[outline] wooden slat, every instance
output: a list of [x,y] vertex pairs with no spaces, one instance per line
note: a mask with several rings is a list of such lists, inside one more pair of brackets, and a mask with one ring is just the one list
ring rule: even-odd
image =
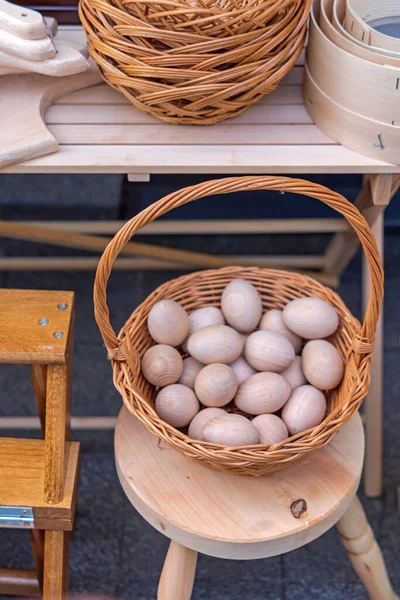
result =
[[45,445],[43,440],[0,438],[0,505],[17,506],[28,506],[33,508],[35,524],[35,528],[42,529],[72,530],[79,465],[79,442],[68,442],[67,461],[65,479],[64,499],[57,505],[47,505],[44,500]]
[[[57,101],[57,105],[79,105],[84,104],[96,105],[101,104],[110,105],[131,105],[130,101],[121,93],[115,90],[106,84],[102,84],[94,87],[89,87],[81,93],[79,92],[74,92]],[[263,97],[258,104],[263,106],[267,105],[286,104],[284,105],[302,104],[302,89],[300,85],[281,85],[272,93]]]
[[[43,257],[31,258],[11,257],[13,258],[0,258],[0,270],[93,270],[97,269],[98,258],[56,257],[47,258]],[[261,257],[246,256],[241,258],[240,264],[257,264],[258,266],[278,268],[289,268],[289,262],[297,272],[302,264],[305,268],[322,268],[326,262],[324,257],[296,257],[287,256],[271,257],[267,256]],[[130,270],[134,269],[149,270],[193,270],[197,267],[177,262],[157,260],[145,258],[118,258],[113,265],[113,270]],[[305,271],[304,274],[309,275],[322,283],[331,287],[338,287],[338,276],[316,271]],[[235,257],[227,256],[224,257],[231,264],[235,264]]]
[[[0,259],[0,270],[19,270],[52,269],[67,269],[86,270],[97,269],[98,257],[87,257],[81,258],[71,257],[53,257],[49,258],[43,257],[11,257]],[[326,258],[322,255],[281,255],[275,256],[229,255],[220,255],[221,262],[237,265],[253,265],[275,268],[296,268],[319,269],[324,268]],[[190,271],[200,269],[198,265],[183,262],[142,257],[134,258],[117,258],[112,269],[132,270],[130,269],[162,270],[181,269]]]
[[41,595],[39,583],[35,571],[11,569],[0,569],[0,595],[11,595],[36,597]]
[[157,146],[131,146],[105,145],[101,146],[91,145],[62,145],[57,153],[5,168],[2,172],[17,173],[144,173],[176,173],[263,174],[267,173],[282,174],[307,173],[371,173],[384,172],[389,173],[400,172],[400,165],[396,166],[360,155],[339,145],[313,146],[306,145],[294,146],[258,146],[255,151],[254,146],[245,145],[237,146],[224,146],[196,145],[179,147],[179,145]]
[[[35,363],[52,364],[56,363],[61,364],[65,363],[66,350],[70,323],[71,310],[74,300],[73,292],[22,290],[16,290],[0,289],[0,363],[18,363],[31,364]],[[59,310],[58,305],[64,302],[70,306],[67,310]],[[63,332],[63,337],[57,339],[52,334],[57,331]],[[43,326],[39,325],[39,320],[44,318],[48,320],[48,324]]]
[[[71,424],[72,429],[77,430],[90,430],[94,429],[101,430],[115,429],[116,417],[94,417],[88,416],[86,417],[72,417]],[[37,430],[41,428],[40,421],[37,417],[0,417],[0,430]]]
[[197,138],[199,145],[213,144],[215,146],[230,144],[279,145],[285,144],[332,145],[337,143],[324,135],[315,125],[255,125],[251,126],[239,125],[233,126],[225,125],[212,128],[206,128],[199,133],[198,127],[192,126],[173,128],[166,124],[152,125],[116,125],[100,124],[96,125],[78,124],[49,125],[50,131],[60,144],[99,144],[113,144],[126,145],[133,144],[148,145],[156,143],[160,145],[168,145],[178,141],[180,145],[192,145]]
[[[80,124],[148,124],[156,126],[166,125],[178,136],[176,143],[179,143],[179,133],[185,128],[180,125],[168,125],[164,124],[159,120],[136,109],[129,104],[123,105],[84,104],[82,105],[54,105],[49,108],[45,116],[46,124],[63,124],[67,123]],[[303,105],[286,106],[282,105],[269,106],[267,110],[261,105],[255,105],[234,119],[212,126],[213,129],[225,126],[232,127],[237,125],[266,124],[312,124],[312,121]],[[197,133],[196,138],[201,136],[209,127],[196,127]]]
[[[348,223],[342,218],[334,218],[316,219],[239,219],[227,220],[223,219],[207,220],[200,219],[180,220],[160,219],[144,227],[134,235],[185,234],[245,234],[249,233],[260,234],[302,233],[343,232],[348,230]],[[20,221],[21,225],[30,225],[34,224],[37,226],[83,233],[114,234],[124,225],[125,221],[114,220],[106,221]]]

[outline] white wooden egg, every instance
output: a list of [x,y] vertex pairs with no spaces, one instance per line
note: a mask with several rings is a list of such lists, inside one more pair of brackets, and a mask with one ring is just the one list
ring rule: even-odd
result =
[[254,368],[259,371],[279,372],[289,367],[295,357],[295,352],[293,346],[286,337],[278,333],[266,330],[253,332],[248,338],[246,342],[244,355],[248,363]]
[[188,432],[188,436],[192,439],[203,441],[203,430],[206,424],[211,420],[217,417],[227,415],[226,411],[221,408],[213,407],[209,407],[211,408],[206,408],[197,413],[191,422],[189,428]]
[[282,419],[273,414],[263,414],[256,417],[252,420],[252,424],[256,427],[259,432],[259,444],[276,444],[289,437],[288,429]]
[[[225,324],[225,320],[221,310],[219,308],[212,306],[208,306],[196,310],[189,314],[189,330],[188,337],[194,333],[194,332],[206,327],[214,325],[221,325]],[[187,340],[185,340],[182,346],[185,351],[187,351]]]
[[281,372],[281,375],[286,379],[293,390],[298,387],[306,384],[307,382],[302,369],[302,360],[300,356],[296,356],[293,362],[288,368]]
[[290,398],[283,408],[282,413],[282,419],[285,423],[291,435],[294,435],[311,428],[321,423],[325,415],[327,406],[324,394],[318,389],[310,385],[306,385],[298,387],[294,390]]
[[296,355],[300,353],[302,346],[302,338],[297,335],[288,329],[283,321],[283,311],[277,309],[273,309],[266,312],[263,316],[260,323],[259,328],[261,330],[266,330],[273,331],[279,333],[288,339],[292,344],[294,348]]
[[327,337],[335,332],[339,324],[339,317],[336,311],[330,304],[319,298],[315,297],[306,297],[296,299],[288,303],[283,310],[283,320],[286,326],[293,332],[305,339],[319,339]]
[[218,363],[229,364],[238,358],[242,352],[244,343],[239,333],[229,326],[223,325],[216,325],[203,328],[191,335],[188,341],[188,351],[190,355],[200,362],[206,364]]
[[177,382],[181,376],[183,365],[182,357],[176,349],[170,346],[163,344],[158,344],[148,349],[142,358],[141,363],[141,368],[145,379],[155,386],[165,386]]
[[196,377],[200,372],[203,369],[204,365],[192,357],[188,357],[183,360],[183,364],[182,373],[179,380],[179,383],[188,387],[194,390],[194,385]]
[[330,390],[334,388],[341,382],[344,372],[344,363],[337,349],[331,343],[326,340],[311,340],[305,344],[302,354],[302,367],[304,375],[309,383],[321,390]]
[[203,429],[203,437],[204,441],[215,443],[230,447],[252,445],[257,444],[259,439],[259,434],[257,428],[246,418],[242,416],[233,414],[227,414],[224,416],[216,417],[208,422]]
[[157,413],[161,418],[164,421],[175,427],[184,427],[190,423],[199,410],[200,406],[193,390],[181,384],[172,384],[161,389],[156,398],[155,407]]
[[221,300],[221,308],[224,316],[227,322],[238,331],[243,332],[251,332],[256,328],[260,320],[262,312],[262,307],[261,298],[256,288],[248,281],[238,279],[230,282],[226,287],[223,292]]
[[172,300],[163,300],[156,303],[150,311],[147,323],[149,332],[151,336],[157,343],[175,346],[181,345],[189,333],[189,318],[184,308],[178,303]]
[[195,392],[197,397],[203,405],[210,407],[219,407],[224,406],[230,402],[234,397],[238,389],[238,385],[236,377],[229,365],[216,363],[205,366],[198,375],[195,381]]
[[255,369],[252,368],[242,356],[241,356],[229,365],[236,377],[238,385],[241,385],[245,381],[252,375],[256,373]]
[[292,390],[288,382],[280,374],[269,372],[257,373],[249,377],[244,383],[240,385],[235,398],[235,403],[238,408],[244,412],[253,415],[257,415],[276,412],[284,405],[289,398]]

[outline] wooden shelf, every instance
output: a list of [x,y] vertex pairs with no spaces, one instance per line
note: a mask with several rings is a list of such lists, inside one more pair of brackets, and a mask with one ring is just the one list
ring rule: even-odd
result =
[[[139,111],[131,105],[125,97],[105,84],[79,91],[57,101],[47,112],[46,119],[50,129],[60,144],[59,152],[4,169],[3,172],[22,173],[198,173],[259,174],[278,173],[389,173],[400,172],[400,166],[395,166],[363,156],[347,149],[330,139],[314,125],[303,104],[302,89],[304,53],[298,63],[282,82],[276,91],[238,117],[210,127],[169,125]],[[62,27],[62,37],[75,42],[84,35],[80,27]]]
[[32,507],[34,517],[34,525],[36,529],[72,530],[75,508],[79,474],[79,442],[67,442],[66,474],[63,500],[59,504],[49,505],[44,502],[45,448],[44,440],[0,438],[0,505],[16,507]]

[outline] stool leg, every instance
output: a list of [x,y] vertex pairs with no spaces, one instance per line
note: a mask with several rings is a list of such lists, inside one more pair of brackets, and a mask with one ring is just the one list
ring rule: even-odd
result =
[[32,529],[29,531],[30,535],[31,546],[35,564],[36,569],[37,577],[41,591],[43,590],[43,577],[44,555],[44,530]]
[[46,409],[45,452],[46,456],[45,469],[44,495],[46,503],[53,504],[61,502],[64,490],[65,466],[67,461],[66,452],[66,441],[70,439],[70,419],[72,355],[72,350],[67,357],[67,361],[65,365],[60,364],[48,365],[46,381]]
[[31,364],[31,371],[33,382],[34,389],[37,402],[38,412],[40,420],[41,428],[44,435],[45,433],[45,424],[46,402],[46,388],[47,370],[47,366],[42,364]]
[[372,530],[367,521],[365,513],[361,504],[356,496],[343,517],[337,522],[337,527],[344,545],[348,552],[350,559],[355,570],[367,589],[371,600],[399,600],[392,588],[388,576],[381,551],[374,537]]
[[44,573],[43,582],[43,600],[63,600],[66,598],[68,589],[68,564],[69,542],[69,532],[48,530],[45,533]]
[[197,552],[180,545],[177,542],[171,541],[164,564],[158,588],[158,600],[190,600],[194,582],[197,559]]

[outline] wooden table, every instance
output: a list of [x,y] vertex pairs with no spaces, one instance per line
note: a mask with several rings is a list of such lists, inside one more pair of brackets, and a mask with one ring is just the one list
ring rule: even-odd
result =
[[[165,124],[135,109],[123,96],[104,84],[76,92],[56,102],[47,112],[46,121],[61,146],[58,153],[26,162],[3,170],[8,173],[124,173],[133,181],[146,180],[153,173],[265,174],[364,173],[364,184],[356,201],[372,227],[379,245],[383,251],[383,212],[400,185],[400,167],[368,158],[347,149],[328,138],[312,122],[301,100],[304,55],[275,92],[237,118],[211,127],[175,126]],[[342,272],[358,248],[356,237],[340,219],[287,219],[283,220],[205,221],[173,221],[153,223],[141,233],[311,233],[331,231],[335,234],[323,256],[248,257],[248,261],[254,264],[302,269],[318,269],[317,277],[329,285],[336,286]],[[31,224],[13,224],[0,222],[0,233],[10,237],[28,239],[100,251],[106,244],[105,238],[88,234],[116,232],[120,222],[78,223],[47,222],[40,227]],[[366,406],[367,443],[365,487],[368,495],[379,495],[381,490],[382,374],[382,326],[379,327],[372,369],[371,390]],[[116,268],[194,268],[210,266],[210,257],[198,255],[197,261],[183,251],[173,253],[165,249],[147,253],[131,247],[131,257],[118,259]],[[97,258],[23,258],[14,257],[0,259],[0,269],[32,269],[49,268],[94,269],[97,263]],[[61,35],[73,41],[83,35],[78,27],[65,27]],[[368,297],[368,278],[364,276],[363,299]],[[224,257],[230,262],[239,262],[235,257]]]

